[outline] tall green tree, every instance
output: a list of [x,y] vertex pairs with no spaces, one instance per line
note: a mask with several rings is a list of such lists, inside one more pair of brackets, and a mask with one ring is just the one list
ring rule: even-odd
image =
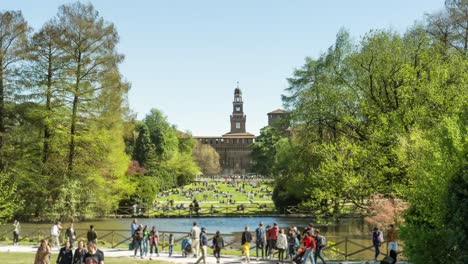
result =
[[151,140],[149,131],[147,126],[143,121],[139,126],[138,132],[138,136],[135,143],[135,147],[133,155],[134,160],[138,161],[139,165],[147,169],[152,169],[157,166],[156,155],[156,149],[154,145]]
[[7,153],[5,149],[8,143],[7,139],[8,129],[8,103],[13,102],[14,95],[18,93],[18,87],[17,83],[19,78],[21,62],[26,58],[28,53],[27,46],[28,35],[31,30],[20,11],[6,11],[0,13],[0,172],[5,172],[7,161]]
[[179,147],[176,129],[171,126],[166,117],[160,110],[156,109],[151,109],[150,113],[145,117],[144,121],[147,126],[149,130],[150,136],[152,142],[156,148],[156,152],[158,160],[166,160],[170,158],[177,153]]
[[251,157],[253,162],[252,169],[256,173],[266,176],[274,176],[274,170],[276,154],[276,144],[281,138],[276,131],[275,128],[267,126],[261,129],[260,134],[252,145],[252,150]]
[[70,124],[67,172],[69,178],[74,176],[74,166],[76,162],[76,158],[80,150],[78,146],[82,145],[77,141],[80,137],[80,132],[86,129],[79,124],[83,124],[85,119],[93,116],[96,108],[95,101],[99,95],[103,87],[103,79],[107,71],[114,69],[117,64],[122,60],[122,56],[116,53],[116,48],[119,38],[116,30],[113,24],[104,20],[94,8],[91,4],[76,3],[61,6],[57,16],[57,20],[61,27],[62,35],[62,40],[65,44],[63,48],[64,52],[69,56],[70,61],[66,64],[70,82],[67,86],[67,95],[70,101]]

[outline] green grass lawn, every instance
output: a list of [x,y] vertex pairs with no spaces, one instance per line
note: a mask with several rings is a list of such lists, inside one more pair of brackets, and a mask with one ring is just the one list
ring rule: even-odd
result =
[[[0,252],[0,263],[23,264],[29,264],[33,263],[35,255],[34,253],[28,253],[6,252]],[[173,262],[167,262],[155,260],[137,260],[127,257],[108,257],[104,259],[106,264],[132,264],[136,262],[142,264],[150,264],[148,263],[157,264],[169,264]],[[51,263],[55,263],[56,254],[51,257]]]
[[[206,188],[200,183],[192,183],[192,184],[184,186],[180,188],[172,189],[164,193],[170,193],[169,195],[159,196],[155,199],[161,202],[165,202],[168,200],[173,200],[177,203],[189,203],[193,200],[188,197],[181,194],[182,192],[186,192],[191,189],[192,190],[199,188]],[[252,200],[256,202],[263,203],[270,203],[272,202],[270,193],[272,190],[271,184],[265,183],[261,183],[259,187],[253,187],[249,184],[249,180],[245,182],[244,187],[245,192],[258,192],[257,196],[254,196]],[[247,194],[240,192],[234,187],[230,186],[224,182],[209,182],[209,185],[213,186],[219,192],[224,192],[232,194],[232,199],[239,203],[249,202]],[[199,201],[201,206],[205,203],[210,203],[214,202],[217,203],[221,200],[228,200],[219,194],[218,198],[213,197],[214,191],[212,190],[206,190],[194,195],[194,197]],[[241,187],[242,183],[239,183],[237,188]],[[203,199],[205,194],[207,195],[207,199]],[[267,189],[267,192],[260,190],[262,189]],[[179,194],[175,194],[178,190]],[[265,197],[261,197],[262,194]]]
[[[269,215],[277,213],[271,198],[272,189],[271,182],[259,182],[259,186],[254,187],[250,184],[257,183],[257,181],[252,181],[238,182],[237,186],[232,186],[223,181],[208,181],[208,187],[199,182],[162,192],[155,198],[158,204],[144,214],[148,216],[188,216],[190,213],[188,209],[194,198],[199,202],[201,216],[249,215]],[[177,209],[176,206],[184,203],[185,209]],[[242,204],[246,209],[237,211],[237,207]],[[168,201],[174,201],[174,206],[167,206]],[[229,199],[235,201],[235,203],[226,203]],[[229,194],[228,198],[223,194]],[[225,201],[222,204],[221,200]],[[210,208],[213,207],[213,212]],[[193,216],[196,213],[192,212]]]

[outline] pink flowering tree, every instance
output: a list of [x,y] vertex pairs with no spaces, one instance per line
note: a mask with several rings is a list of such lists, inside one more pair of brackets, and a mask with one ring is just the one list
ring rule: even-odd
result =
[[404,210],[408,208],[408,204],[402,200],[397,198],[391,197],[387,197],[382,194],[374,194],[369,200],[368,212],[368,216],[363,219],[371,228],[375,226],[382,227],[386,227],[392,224],[398,224],[402,222],[403,218],[402,214]]

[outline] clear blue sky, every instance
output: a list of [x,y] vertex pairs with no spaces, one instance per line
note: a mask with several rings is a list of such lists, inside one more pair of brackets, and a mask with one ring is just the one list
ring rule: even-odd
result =
[[[287,85],[286,78],[291,76],[293,69],[301,66],[306,56],[316,57],[334,43],[336,33],[342,27],[347,28],[356,40],[371,29],[390,28],[402,32],[429,13],[443,8],[444,0],[350,0],[310,1],[288,0],[279,1],[269,0],[210,0],[163,0],[96,0],[91,2],[104,18],[116,25],[121,39],[118,50],[127,57],[121,66],[121,70],[126,79],[132,83],[129,99],[130,105],[140,119],[152,108],[160,108],[179,129],[192,131],[194,135],[217,136],[229,131],[229,116],[232,110],[233,91],[238,80],[244,96],[244,110],[247,115],[247,131],[258,135],[260,129],[267,124],[267,113],[282,106],[280,97]],[[55,15],[59,6],[70,1],[47,0],[0,0],[0,10],[21,10],[32,27],[36,30],[46,21]]]

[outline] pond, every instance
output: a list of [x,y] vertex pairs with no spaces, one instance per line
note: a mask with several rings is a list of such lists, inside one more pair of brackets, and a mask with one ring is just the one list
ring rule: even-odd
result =
[[[361,219],[344,219],[334,223],[326,224],[315,223],[312,218],[289,217],[201,217],[197,218],[136,218],[141,225],[156,226],[158,230],[178,232],[189,232],[194,221],[201,227],[206,227],[208,233],[213,233],[218,230],[225,234],[234,234],[243,231],[245,226],[249,226],[251,231],[258,227],[259,222],[263,222],[265,226],[269,224],[278,223],[279,227],[286,229],[292,224],[300,228],[306,227],[309,223],[314,223],[315,227],[320,229],[322,234],[329,236],[345,236],[354,235],[365,230],[366,226]],[[103,229],[108,230],[130,230],[131,218],[120,218],[118,219],[110,218],[104,219],[75,223],[75,229],[88,229],[90,224],[93,224],[97,230]],[[52,223],[47,224],[23,223],[20,225],[24,229],[37,228],[44,229],[51,228]],[[65,230],[68,226],[68,223],[62,223],[62,226]]]

